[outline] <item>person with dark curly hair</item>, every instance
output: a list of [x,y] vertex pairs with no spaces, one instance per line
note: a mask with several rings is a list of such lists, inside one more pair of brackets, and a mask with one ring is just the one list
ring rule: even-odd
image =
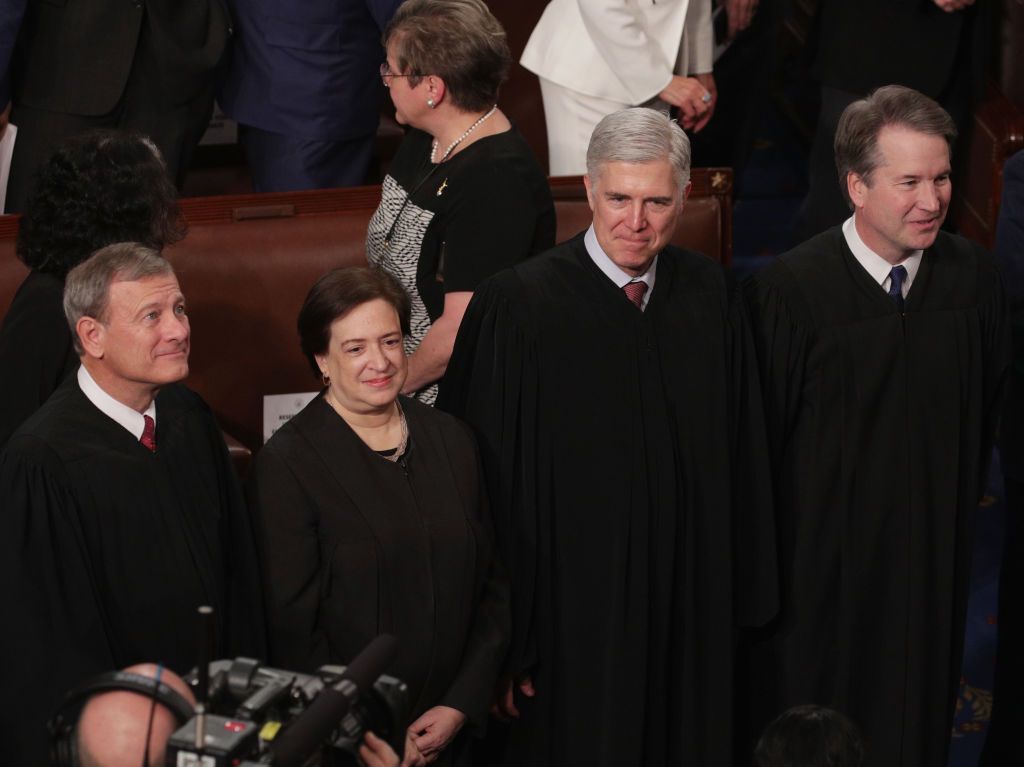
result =
[[101,129],[65,142],[41,168],[18,234],[17,255],[32,270],[17,291],[0,331],[0,431],[0,448],[14,432],[80,364],[61,305],[65,275],[99,248],[121,241],[136,241],[157,250],[184,237],[174,188],[168,178],[160,152],[149,139],[134,133]]
[[817,705],[808,704],[793,707],[782,713],[764,730],[754,752],[755,767],[862,767],[865,763],[865,745],[857,725],[839,711]]

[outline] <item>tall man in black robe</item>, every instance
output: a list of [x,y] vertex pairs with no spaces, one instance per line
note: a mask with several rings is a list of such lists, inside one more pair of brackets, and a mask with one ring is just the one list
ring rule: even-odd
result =
[[4,592],[4,630],[0,636],[0,763],[15,765],[45,764],[45,724],[66,691],[96,673],[154,659],[180,674],[196,665],[198,649],[197,605],[212,604],[220,621],[215,658],[245,653],[260,658],[265,647],[253,539],[222,437],[206,405],[178,382],[188,373],[189,325],[183,298],[170,265],[155,252],[134,243],[108,246],[70,272],[65,287],[65,309],[82,365],[13,436],[0,456],[0,579]]
[[481,287],[466,312],[438,404],[468,420],[478,431],[494,513],[498,543],[512,580],[513,640],[507,667],[511,679],[498,705],[513,716],[505,762],[514,765],[730,765],[732,756],[733,655],[737,624],[761,625],[776,612],[773,525],[756,366],[743,304],[722,268],[705,257],[668,246],[689,189],[690,146],[681,128],[653,109],[628,109],[606,117],[595,130],[588,151],[586,184],[594,219],[588,232],[496,276]]
[[749,288],[775,476],[782,584],[782,613],[754,668],[763,686],[758,702],[766,719],[793,704],[814,703],[835,707],[861,724],[867,743],[869,764],[879,767],[930,767],[945,764],[962,654],[972,521],[983,486],[1009,354],[1008,318],[1002,285],[990,257],[977,245],[940,231],[950,199],[950,148],[957,132],[951,119],[933,100],[903,86],[887,86],[846,108],[835,138],[836,164],[854,216],[785,254],[755,277]]

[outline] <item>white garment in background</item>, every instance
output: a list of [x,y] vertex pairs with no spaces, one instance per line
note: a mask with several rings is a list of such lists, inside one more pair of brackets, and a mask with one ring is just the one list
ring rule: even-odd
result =
[[[628,106],[649,105],[668,84],[674,74],[691,75],[712,72],[714,43],[710,0],[668,0],[632,2],[625,0],[551,0],[531,35],[521,59],[522,66],[540,76],[549,136],[552,175],[583,174],[586,145],[595,124],[606,114]],[[574,109],[561,103],[576,96],[580,102]]]

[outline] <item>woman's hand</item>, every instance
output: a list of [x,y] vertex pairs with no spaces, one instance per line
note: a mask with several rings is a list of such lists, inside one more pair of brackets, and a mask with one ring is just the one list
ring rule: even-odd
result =
[[427,764],[433,762],[456,735],[465,723],[466,717],[462,712],[454,708],[446,706],[436,706],[428,710],[410,725],[408,732]]
[[399,767],[399,759],[397,755],[387,742],[376,736],[368,730],[358,750],[360,761],[365,767]]
[[408,374],[403,389],[403,393],[412,394],[428,386],[441,378],[444,374],[453,349],[455,339],[463,316],[473,295],[470,291],[445,293],[443,313],[431,325],[415,352],[408,358]]
[[694,126],[693,129],[695,134],[704,128],[713,115],[717,104],[717,89],[714,78],[712,73],[695,74],[695,79],[704,87],[711,98],[707,103],[707,109]]
[[[678,75],[673,75],[671,80],[664,90],[659,93],[659,97],[668,104],[679,108],[680,122],[683,128],[700,130],[710,117],[713,110],[713,103],[714,95],[698,77],[686,77]],[[713,77],[711,81],[713,87]]]
[[425,759],[418,749],[410,732],[407,732],[404,753],[404,757],[400,767],[424,767],[426,763]]

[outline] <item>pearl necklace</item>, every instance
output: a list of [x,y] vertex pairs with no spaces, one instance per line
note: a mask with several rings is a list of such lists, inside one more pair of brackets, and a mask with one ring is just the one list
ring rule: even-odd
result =
[[462,142],[491,116],[494,114],[497,109],[496,103],[488,112],[481,117],[460,136],[453,141],[446,149],[439,160],[435,160],[436,151],[438,147],[438,143],[436,137],[432,143],[430,158],[431,162],[437,164],[443,163],[457,146]]

